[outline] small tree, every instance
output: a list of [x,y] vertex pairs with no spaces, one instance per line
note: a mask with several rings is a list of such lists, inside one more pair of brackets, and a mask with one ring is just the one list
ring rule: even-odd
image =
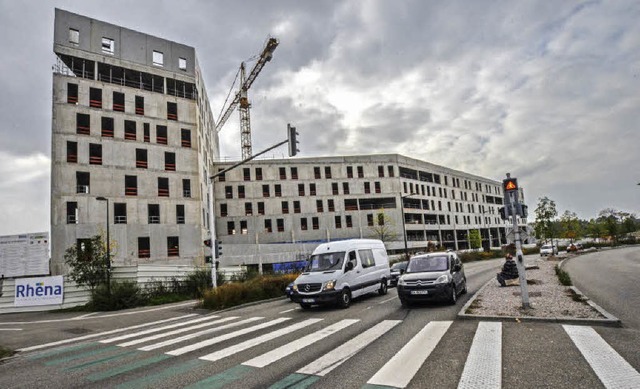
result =
[[564,238],[568,239],[572,242],[576,239],[582,234],[581,230],[581,226],[580,222],[575,213],[566,210],[560,219],[560,222],[562,230],[562,234]]
[[69,277],[78,285],[87,285],[93,292],[98,285],[105,283],[107,272],[106,259],[106,246],[101,235],[97,235],[89,239],[84,240],[69,247],[64,254],[65,264],[70,267]]
[[396,229],[395,223],[384,211],[384,209],[380,209],[375,217],[373,226],[370,226],[369,229],[373,238],[378,239],[384,242],[394,241],[398,239],[398,233]]
[[557,216],[556,206],[554,201],[545,196],[546,197],[540,198],[535,212],[536,218],[536,226],[535,231],[537,237],[545,240],[554,238],[554,223],[553,219]]
[[470,248],[473,249],[477,249],[482,247],[482,241],[480,231],[476,229],[469,231],[469,240]]

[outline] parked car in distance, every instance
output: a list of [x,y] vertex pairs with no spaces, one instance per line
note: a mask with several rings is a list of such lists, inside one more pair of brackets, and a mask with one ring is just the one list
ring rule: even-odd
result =
[[540,256],[544,256],[557,255],[558,253],[558,249],[556,245],[552,245],[548,244],[550,245],[545,245],[541,246],[540,251]]
[[285,295],[290,299],[292,299],[293,287],[293,282],[289,283],[285,289]]
[[399,278],[405,271],[407,267],[408,263],[408,261],[401,261],[403,262],[398,262],[392,265],[390,269],[390,275],[389,286],[396,286]]
[[467,290],[466,278],[463,265],[457,254],[453,252],[436,252],[412,257],[409,261],[405,273],[398,279],[397,290],[401,304],[405,307],[414,302],[433,300],[445,300],[454,305],[459,294],[465,294]]
[[576,252],[583,249],[582,245],[579,243],[572,243],[567,246],[567,252]]
[[303,309],[309,309],[312,305],[335,304],[342,308],[348,308],[352,299],[366,294],[376,292],[382,295],[387,293],[388,281],[390,277],[389,262],[386,250],[382,241],[370,239],[352,239],[321,244],[314,250],[308,261],[303,273],[295,280],[293,287],[292,300],[300,304]]

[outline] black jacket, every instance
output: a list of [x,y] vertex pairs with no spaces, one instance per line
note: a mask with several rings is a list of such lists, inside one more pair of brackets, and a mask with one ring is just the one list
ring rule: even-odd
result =
[[501,273],[504,278],[505,279],[509,279],[518,278],[519,274],[518,271],[517,266],[514,260],[506,260],[506,261],[503,266],[502,271]]

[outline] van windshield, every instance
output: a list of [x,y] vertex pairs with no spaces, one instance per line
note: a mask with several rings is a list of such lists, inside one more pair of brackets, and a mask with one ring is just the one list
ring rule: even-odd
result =
[[305,272],[320,272],[325,271],[336,270],[341,269],[345,256],[345,251],[340,252],[324,253],[322,254],[312,255],[307,264],[305,268]]
[[432,256],[430,257],[415,257],[411,259],[407,268],[406,273],[431,272],[444,271],[448,269],[448,256]]

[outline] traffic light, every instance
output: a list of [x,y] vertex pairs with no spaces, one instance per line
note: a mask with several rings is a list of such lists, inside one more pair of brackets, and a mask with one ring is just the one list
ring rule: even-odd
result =
[[217,241],[215,247],[215,257],[216,259],[222,256],[222,243],[221,241]]
[[203,241],[203,244],[207,247],[211,247],[211,239],[207,239]]
[[515,178],[511,178],[508,174],[508,178],[503,180],[503,187],[504,205],[508,208],[510,208],[512,203],[518,204],[519,200],[519,195],[517,179]]
[[298,146],[297,135],[299,135],[295,127],[293,127],[289,124],[287,124],[288,143],[289,151],[289,156],[292,157],[296,155],[299,151]]
[[205,258],[205,263],[210,263],[214,262],[212,260],[212,256],[208,255],[206,255]]
[[508,216],[508,211],[506,207],[500,207],[498,210],[499,213],[502,220],[507,220]]
[[517,215],[523,218],[527,218],[528,214],[528,206],[524,204],[520,203],[516,204],[516,211]]

